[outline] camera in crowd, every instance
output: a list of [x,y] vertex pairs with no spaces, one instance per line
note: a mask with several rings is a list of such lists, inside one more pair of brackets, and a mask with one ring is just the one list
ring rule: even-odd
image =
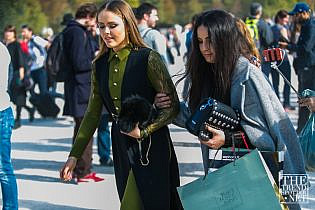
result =
[[239,128],[240,124],[240,115],[232,108],[210,97],[203,100],[200,104],[196,110],[186,122],[186,127],[190,133],[194,135],[200,137],[198,138],[204,141],[207,141],[212,138],[212,133],[206,130],[205,126],[207,125],[216,129],[224,131],[228,130],[233,131]]
[[284,57],[284,53],[285,53],[283,49],[279,48],[273,48],[269,49],[263,50],[263,58],[265,62],[271,62],[282,61]]

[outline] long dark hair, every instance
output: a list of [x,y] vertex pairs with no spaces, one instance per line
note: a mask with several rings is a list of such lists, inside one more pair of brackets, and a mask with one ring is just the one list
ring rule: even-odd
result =
[[[228,12],[221,10],[210,10],[212,11],[207,11],[200,14],[197,19],[193,29],[192,44],[192,51],[188,59],[186,71],[183,78],[188,77],[191,81],[189,88],[189,93],[186,99],[189,103],[189,107],[194,111],[202,99],[206,97],[212,97],[227,104],[230,104],[230,97],[231,77],[239,57],[240,57],[240,33],[236,26],[235,19]],[[207,63],[200,51],[197,32],[198,27],[203,25],[208,29],[209,43],[211,44],[215,52],[215,63]]]

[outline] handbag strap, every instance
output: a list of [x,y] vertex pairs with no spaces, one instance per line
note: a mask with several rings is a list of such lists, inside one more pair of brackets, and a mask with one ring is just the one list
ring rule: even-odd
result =
[[[248,145],[245,137],[244,132],[240,131],[237,132],[231,135],[231,139],[232,143],[231,151],[233,152],[233,162],[235,165],[235,161],[237,158],[236,152],[235,139],[236,137],[241,138],[244,143],[245,146],[249,154],[251,152]],[[215,163],[216,157],[219,151],[219,149],[218,149],[215,154],[213,159],[211,161],[208,167],[208,169],[213,167]],[[238,152],[240,150],[239,146],[238,148]],[[207,172],[204,177],[205,178],[207,174]]]

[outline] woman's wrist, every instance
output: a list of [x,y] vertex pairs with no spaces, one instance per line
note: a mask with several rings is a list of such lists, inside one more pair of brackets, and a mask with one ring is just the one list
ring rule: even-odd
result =
[[148,133],[147,129],[145,128],[143,129],[141,129],[140,132],[140,136],[143,140],[143,138],[147,138],[149,134]]
[[69,156],[68,159],[68,160],[72,160],[76,162],[77,162],[77,158],[73,156]]

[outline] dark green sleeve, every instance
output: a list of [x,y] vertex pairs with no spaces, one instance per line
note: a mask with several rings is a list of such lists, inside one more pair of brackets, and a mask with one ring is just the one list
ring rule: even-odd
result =
[[86,111],[82,122],[75,140],[75,144],[73,146],[69,156],[73,156],[77,158],[80,158],[93,135],[97,127],[98,127],[102,111],[102,105],[103,105],[99,92],[98,84],[96,78],[95,72],[95,68],[93,66],[92,74],[91,83],[91,93],[90,95],[88,107]]
[[159,110],[158,116],[153,123],[148,126],[148,127],[141,131],[141,136],[145,137],[150,134],[162,127],[172,122],[173,119],[175,118],[179,111],[179,100],[177,94],[176,89],[170,76],[167,68],[162,60],[161,56],[155,51],[151,51],[148,60],[148,77],[153,87],[157,93],[165,93],[170,96],[172,107]]

